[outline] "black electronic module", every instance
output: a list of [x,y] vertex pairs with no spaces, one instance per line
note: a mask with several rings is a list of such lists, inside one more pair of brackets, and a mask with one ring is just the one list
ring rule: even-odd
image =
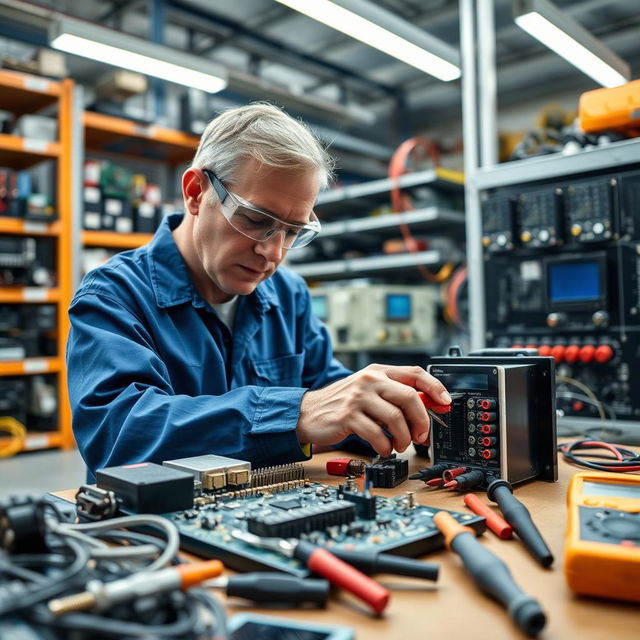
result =
[[[416,557],[443,547],[443,537],[433,522],[435,512],[442,510],[416,504],[412,493],[391,497],[370,495],[376,502],[374,519],[364,519],[352,501],[344,499],[344,491],[337,487],[305,481],[290,488],[281,488],[277,492],[268,489],[204,496],[197,500],[193,509],[162,514],[177,526],[181,537],[181,547],[202,556],[219,558],[227,567],[240,571],[278,570],[302,577],[310,572],[297,561],[272,551],[255,548],[231,536],[232,531],[238,529],[262,535],[299,538],[326,547],[390,553],[410,557]],[[474,529],[478,536],[486,530],[484,518],[468,513],[450,512],[456,520]]]

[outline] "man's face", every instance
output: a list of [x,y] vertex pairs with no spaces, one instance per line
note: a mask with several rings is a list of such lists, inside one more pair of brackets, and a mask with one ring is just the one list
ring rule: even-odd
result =
[[[259,242],[245,236],[232,227],[220,210],[220,204],[209,182],[194,223],[193,235],[194,247],[197,258],[199,275],[210,281],[202,283],[210,301],[221,302],[235,295],[249,295],[257,285],[272,275],[284,257],[286,251],[283,247],[283,234],[277,233],[267,241]],[[224,187],[258,207],[272,213],[285,222],[307,223],[319,189],[319,178],[316,170],[285,170],[266,166],[253,159],[248,159],[240,168],[231,181],[225,181]]]

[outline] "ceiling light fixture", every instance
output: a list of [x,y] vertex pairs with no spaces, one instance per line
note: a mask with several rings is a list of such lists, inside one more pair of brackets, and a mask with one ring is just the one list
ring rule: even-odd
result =
[[579,24],[547,0],[513,0],[514,19],[517,25],[604,87],[614,87],[624,84],[630,80],[630,69],[627,63]]
[[404,62],[443,81],[450,81],[459,78],[461,74],[459,56],[457,50],[412,24],[369,2],[362,0],[277,0],[278,2],[345,34]]
[[86,22],[65,17],[59,17],[54,20],[50,33],[50,45],[54,48],[62,51],[165,80],[170,82],[195,88],[211,93],[217,93],[227,86],[226,72],[224,68],[213,62],[123,33]]

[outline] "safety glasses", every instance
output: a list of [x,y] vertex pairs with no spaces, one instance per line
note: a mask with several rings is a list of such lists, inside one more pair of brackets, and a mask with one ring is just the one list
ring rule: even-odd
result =
[[223,215],[235,230],[256,241],[263,242],[268,240],[278,233],[283,233],[283,247],[289,249],[302,247],[307,245],[319,234],[321,227],[316,215],[312,211],[310,223],[304,224],[295,224],[284,222],[272,214],[261,209],[228,190],[212,171],[204,169],[219,199]]

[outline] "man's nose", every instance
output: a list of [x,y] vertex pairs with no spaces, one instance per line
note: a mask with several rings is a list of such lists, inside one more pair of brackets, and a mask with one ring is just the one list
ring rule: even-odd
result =
[[269,262],[278,263],[283,259],[284,252],[285,230],[278,230],[266,240],[261,242],[256,242],[256,252],[260,255],[264,256]]

